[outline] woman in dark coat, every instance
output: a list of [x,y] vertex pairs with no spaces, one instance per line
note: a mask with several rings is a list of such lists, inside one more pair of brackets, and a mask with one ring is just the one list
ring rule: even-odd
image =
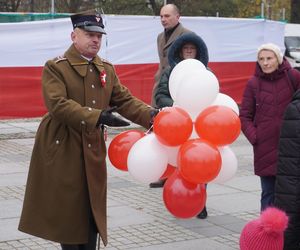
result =
[[[300,250],[300,173],[300,100],[300,89],[294,94],[292,102],[287,107],[281,129],[279,144],[278,161],[275,188],[275,199],[274,204],[285,211],[289,218],[289,222],[287,230],[285,231],[284,250]],[[294,81],[300,82],[300,73],[294,75]]]
[[[198,36],[194,33],[189,33],[181,36],[176,40],[170,48],[168,54],[169,67],[165,69],[162,75],[154,96],[155,96],[155,102],[157,107],[160,108],[171,106],[173,105],[173,100],[171,97],[169,90],[169,78],[172,71],[175,66],[183,60],[188,59],[196,59],[203,63],[207,68],[208,60],[208,50],[206,45],[202,38]],[[167,179],[162,179],[157,182],[151,183],[149,187],[162,187]],[[207,216],[206,206],[197,216],[197,217],[204,220]]]
[[208,51],[207,47],[204,41],[198,36],[194,33],[189,33],[183,35],[176,40],[169,50],[168,55],[169,66],[165,69],[162,75],[154,96],[155,96],[155,100],[157,108],[161,108],[173,105],[173,100],[171,97],[169,90],[169,78],[172,71],[175,66],[183,60],[186,59],[191,58],[189,55],[185,58],[182,57],[182,50],[185,44],[194,44],[196,51],[196,56],[191,57],[200,61],[207,67],[208,62],[209,58]]
[[274,189],[276,177],[278,146],[279,137],[283,114],[292,97],[295,89],[299,88],[300,82],[294,87],[289,78],[289,71],[294,71],[288,62],[283,56],[278,46],[270,43],[259,46],[258,53],[258,60],[256,64],[255,72],[248,82],[245,89],[242,101],[240,113],[240,117],[242,125],[242,131],[253,146],[254,154],[254,171],[256,175],[260,176],[262,192],[261,195],[261,211],[274,203]]

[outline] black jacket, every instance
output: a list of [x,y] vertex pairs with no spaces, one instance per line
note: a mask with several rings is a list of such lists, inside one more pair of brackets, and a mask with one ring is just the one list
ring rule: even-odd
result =
[[275,188],[275,200],[274,204],[285,211],[289,217],[289,224],[287,230],[285,231],[284,250],[289,250],[300,249],[299,245],[300,241],[300,89],[294,93],[292,102],[288,105],[284,115],[284,119],[282,124],[279,143],[279,150],[276,181]]

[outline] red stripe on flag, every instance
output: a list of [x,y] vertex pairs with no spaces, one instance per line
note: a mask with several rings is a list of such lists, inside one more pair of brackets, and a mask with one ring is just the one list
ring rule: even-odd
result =
[[[46,111],[42,96],[41,83],[42,67],[0,67],[0,119],[39,117],[43,115]],[[240,103],[245,84],[253,73],[255,64],[254,62],[230,62],[224,63],[214,62],[209,64],[209,67],[219,80],[220,86],[220,92],[231,96],[236,102]],[[133,95],[150,104],[152,89],[154,81],[154,75],[157,69],[157,64],[133,64],[129,65],[116,65],[116,70],[122,84],[128,87]]]

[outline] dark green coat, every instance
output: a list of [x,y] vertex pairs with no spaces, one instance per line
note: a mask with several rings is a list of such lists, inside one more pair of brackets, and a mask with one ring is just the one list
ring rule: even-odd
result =
[[[30,165],[22,213],[18,230],[49,240],[67,244],[82,244],[88,241],[89,212],[91,207],[99,231],[104,244],[107,244],[106,203],[107,175],[105,159],[106,155],[106,146],[101,129],[95,127],[102,110],[112,106],[117,106],[120,114],[132,121],[145,127],[149,127],[150,117],[150,107],[132,96],[126,87],[121,85],[114,68],[111,64],[96,57],[91,64],[81,57],[73,45],[72,45],[63,57],[48,61],[43,69],[42,83],[44,99],[48,112],[43,118],[37,132]],[[106,73],[106,85],[102,86],[100,80],[100,72]]]
[[169,89],[169,80],[172,69],[169,65],[164,71],[161,77],[155,93],[156,106],[159,108],[168,107],[174,106],[173,105],[173,100],[171,97]]

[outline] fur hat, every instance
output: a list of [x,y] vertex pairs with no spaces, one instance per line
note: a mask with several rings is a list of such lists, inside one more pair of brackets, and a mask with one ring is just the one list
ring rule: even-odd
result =
[[277,58],[279,65],[282,64],[283,60],[283,54],[278,46],[272,43],[265,43],[267,44],[263,44],[258,48],[257,53],[257,57],[258,57],[260,52],[263,50],[268,50],[274,52]]
[[202,38],[196,34],[191,32],[190,33],[186,33],[178,37],[171,46],[168,51],[168,59],[169,65],[173,68],[177,64],[182,61],[182,58],[180,57],[180,53],[183,46],[188,43],[191,43],[195,45],[197,49],[197,54],[195,59],[199,60],[201,62],[207,67],[209,59],[208,49],[207,48],[206,44]]
[[261,213],[259,218],[251,221],[245,225],[240,236],[240,250],[282,250],[284,241],[284,231],[287,227],[288,222],[288,218],[285,212],[274,207],[269,207]]

